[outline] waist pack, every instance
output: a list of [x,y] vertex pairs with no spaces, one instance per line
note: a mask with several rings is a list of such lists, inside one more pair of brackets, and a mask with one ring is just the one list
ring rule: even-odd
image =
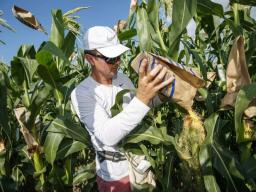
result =
[[101,163],[106,160],[108,160],[113,162],[117,162],[126,160],[126,157],[122,154],[120,152],[104,151],[97,151],[98,158],[100,163]]
[[146,156],[144,155],[136,155],[129,153],[125,153],[123,156],[123,154],[119,152],[105,151],[97,151],[98,158],[100,162],[101,163],[106,160],[112,161],[113,162],[117,162],[121,161],[128,160],[129,172],[129,177],[131,185],[132,190],[138,189],[142,189],[146,187],[154,188],[157,186],[156,185],[153,172],[150,169],[151,165],[149,161],[146,160]]
[[144,187],[156,188],[155,177],[153,173],[150,169],[151,165],[149,161],[146,160],[146,156],[144,155],[136,155],[129,153],[125,153],[125,155],[129,163],[129,176],[132,190],[136,190],[146,188]]

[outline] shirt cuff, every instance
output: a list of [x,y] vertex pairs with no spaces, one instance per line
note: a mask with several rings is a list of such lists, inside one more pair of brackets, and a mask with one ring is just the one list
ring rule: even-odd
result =
[[135,96],[132,100],[131,102],[132,104],[133,105],[137,108],[141,110],[143,112],[147,113],[150,109],[150,107],[144,103]]

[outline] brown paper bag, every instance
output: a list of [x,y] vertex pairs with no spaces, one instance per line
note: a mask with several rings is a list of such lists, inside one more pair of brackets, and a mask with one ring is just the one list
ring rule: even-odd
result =
[[[235,39],[229,55],[228,64],[226,72],[227,92],[227,93],[222,100],[221,104],[221,108],[223,108],[234,107],[237,95],[239,91],[243,86],[251,84],[251,82],[246,62],[244,47],[244,40],[242,36],[240,36]],[[250,118],[254,116],[256,116],[256,102],[254,101],[253,101],[245,112],[244,112],[246,116]]]
[[164,95],[168,97],[175,102],[184,108],[188,110],[190,110],[193,103],[193,100],[195,96],[198,87],[199,88],[205,86],[205,81],[199,77],[197,73],[193,70],[181,64],[176,63],[165,58],[151,53],[142,52],[132,61],[131,65],[134,70],[138,73],[140,66],[141,62],[143,58],[147,58],[148,62],[148,71],[150,71],[155,67],[158,65],[162,65],[167,67],[169,69],[164,79],[167,79],[174,75],[175,75],[175,80],[168,86],[162,89],[161,92]]

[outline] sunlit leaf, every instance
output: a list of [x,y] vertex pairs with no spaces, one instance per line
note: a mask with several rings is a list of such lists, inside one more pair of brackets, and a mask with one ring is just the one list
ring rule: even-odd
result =
[[137,32],[139,40],[140,48],[143,51],[150,51],[151,47],[151,42],[149,26],[148,20],[148,16],[146,10],[143,6],[139,6],[137,12],[137,18],[136,22],[137,28]]
[[177,43],[177,40],[180,36],[182,32],[183,32],[187,25],[194,15],[195,15],[196,11],[197,0],[174,0],[173,3],[173,7],[172,24],[170,28],[169,39],[169,45],[171,48],[176,41]]
[[70,119],[62,117],[63,118],[56,118],[51,124],[47,130],[47,131],[51,132],[64,134],[66,137],[71,138],[76,141],[79,141],[86,145],[88,145],[90,142],[89,136],[87,131],[78,123],[76,123]]
[[61,142],[64,137],[64,135],[59,133],[48,132],[46,138],[44,145],[44,150],[46,158],[47,161],[53,165],[54,161],[55,160],[57,151],[59,146]]
[[61,143],[59,147],[59,149],[57,153],[57,158],[63,159],[64,158],[65,158],[71,154],[78,152],[88,147],[88,146],[78,141],[74,141],[70,139],[64,139]]
[[64,26],[62,12],[61,10],[52,10],[52,24],[51,28],[50,41],[54,43],[56,47],[61,48],[63,44],[64,40]]
[[216,15],[220,17],[224,17],[224,13],[223,8],[221,4],[215,3],[209,0],[197,0],[197,12],[203,15]]

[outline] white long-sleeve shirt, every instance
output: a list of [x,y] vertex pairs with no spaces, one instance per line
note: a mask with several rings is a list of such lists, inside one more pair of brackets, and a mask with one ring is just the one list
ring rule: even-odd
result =
[[[130,93],[125,94],[123,100],[123,111],[112,118],[110,109],[114,104],[117,93],[124,89],[134,89],[133,84],[127,76],[121,73],[119,73],[112,79],[112,85],[105,85],[97,83],[91,76],[82,81],[72,92],[71,97],[72,104],[76,112],[82,123],[84,123],[91,137],[92,143],[96,151],[101,151],[105,150],[114,152],[118,151],[117,143],[121,140],[140,123],[149,110],[150,108]],[[128,161],[123,161],[116,162],[108,161],[104,161],[100,163],[96,155],[96,169],[97,175],[107,181],[118,180],[128,175]]]

